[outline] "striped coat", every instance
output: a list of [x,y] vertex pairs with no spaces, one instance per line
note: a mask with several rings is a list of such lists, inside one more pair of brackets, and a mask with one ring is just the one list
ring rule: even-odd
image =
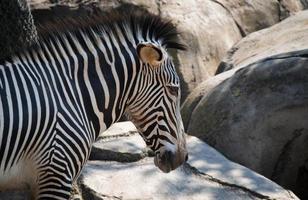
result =
[[179,100],[180,96],[179,81],[171,58],[167,51],[168,48],[183,49],[184,46],[178,43],[177,32],[172,24],[150,14],[113,11],[109,13],[95,15],[91,18],[81,19],[71,19],[39,27],[40,38],[38,43],[28,49],[21,50],[6,60],[1,61],[0,70],[0,191],[15,188],[29,188],[33,199],[69,199],[71,186],[80,173],[88,158],[93,143],[99,134],[125,114],[134,122],[148,146],[156,153],[155,164],[163,171],[168,172],[183,163],[187,155],[182,123],[179,111]]

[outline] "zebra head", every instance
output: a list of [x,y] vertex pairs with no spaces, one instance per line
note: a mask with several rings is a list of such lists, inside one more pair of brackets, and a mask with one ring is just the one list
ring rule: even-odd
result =
[[133,121],[147,145],[150,148],[155,152],[154,164],[165,173],[175,169],[188,159],[187,153],[185,137],[183,125],[180,113],[180,82],[173,63],[172,59],[167,52],[165,48],[157,44],[150,42],[142,42],[137,45],[137,52],[140,62],[139,88],[137,96],[133,104],[130,108],[130,115]]

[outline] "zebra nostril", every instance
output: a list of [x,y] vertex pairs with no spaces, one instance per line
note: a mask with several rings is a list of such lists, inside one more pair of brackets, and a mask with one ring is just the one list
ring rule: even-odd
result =
[[162,156],[162,158],[161,159],[165,162],[171,161],[172,157],[172,152],[170,151],[166,151]]
[[189,158],[187,153],[185,157],[185,162],[187,162],[188,158]]

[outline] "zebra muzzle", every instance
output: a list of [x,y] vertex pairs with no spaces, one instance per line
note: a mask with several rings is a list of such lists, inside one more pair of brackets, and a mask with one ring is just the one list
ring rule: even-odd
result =
[[188,160],[188,156],[187,152],[177,152],[175,153],[171,151],[164,151],[161,155],[160,153],[156,154],[156,155],[154,159],[154,164],[162,171],[166,173],[168,173],[181,165]]

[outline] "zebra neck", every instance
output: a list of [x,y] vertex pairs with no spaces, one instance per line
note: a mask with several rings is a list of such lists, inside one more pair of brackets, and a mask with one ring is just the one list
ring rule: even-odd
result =
[[74,66],[76,87],[78,87],[80,91],[79,98],[83,103],[85,112],[90,123],[89,126],[93,133],[95,138],[115,122],[120,119],[125,110],[127,101],[130,97],[130,91],[132,88],[136,74],[136,54],[132,53],[132,49],[136,49],[127,41],[123,40],[119,41],[119,39],[109,35],[108,36],[88,35],[81,33],[76,37],[71,39],[70,43],[76,47],[76,56],[79,64]]
[[[11,62],[15,65],[22,65],[24,70],[29,74],[28,78],[33,80],[37,91],[45,90],[53,101],[49,106],[56,110],[61,119],[76,124],[75,127],[85,127],[86,131],[91,134],[88,136],[95,140],[101,132],[105,130],[115,122],[119,120],[125,111],[127,103],[136,92],[132,92],[135,87],[139,61],[136,55],[134,43],[123,40],[120,41],[110,36],[90,36],[81,32],[74,35],[70,34],[54,35],[39,43],[38,47],[20,53],[13,57]],[[45,96],[39,96],[42,100],[45,99]]]

